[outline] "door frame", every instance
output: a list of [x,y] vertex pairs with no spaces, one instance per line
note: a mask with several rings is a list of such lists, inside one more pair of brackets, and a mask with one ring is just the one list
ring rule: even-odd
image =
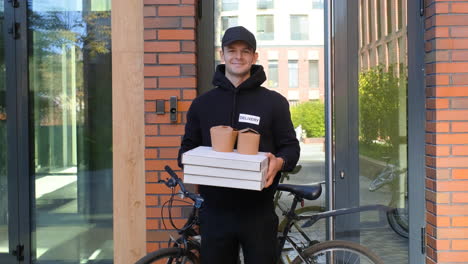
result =
[[[335,120],[334,127],[334,156],[333,173],[330,174],[331,180],[336,182],[335,193],[345,194],[339,198],[333,196],[335,208],[359,205],[359,154],[357,141],[358,131],[358,95],[357,90],[358,64],[358,35],[354,33],[359,31],[358,11],[358,0],[333,0],[334,41],[332,67],[335,72],[347,72],[346,78],[342,75],[332,79],[333,108]],[[408,143],[408,187],[409,191],[410,235],[408,249],[409,263],[423,263],[425,259],[425,241],[421,238],[425,237],[425,227],[424,160],[425,107],[424,76],[424,26],[423,1],[415,1],[407,0],[407,43],[412,43],[407,45],[408,71],[407,119]],[[335,222],[337,228],[355,228],[356,219],[352,218],[350,223]],[[341,170],[345,172],[345,178],[341,179],[339,175]],[[357,232],[349,235],[359,235]],[[359,224],[359,217],[356,222]]]
[[[29,222],[30,216],[30,204],[31,192],[29,180],[30,171],[29,134],[29,107],[27,53],[27,28],[26,23],[27,9],[26,2],[20,1],[19,6],[15,8],[6,0],[4,0],[5,14],[5,24],[7,28],[5,31],[5,46],[7,51],[13,51],[5,53],[7,74],[6,78],[7,90],[7,124],[8,158],[7,164],[9,216],[9,248],[10,252],[7,254],[0,254],[1,257],[5,256],[7,263],[13,263],[18,262],[17,257],[12,255],[13,250],[17,250],[17,246],[22,246],[22,256],[24,259],[24,263],[29,263],[31,256],[31,231]],[[12,35],[8,33],[8,29],[15,23],[19,23],[19,39],[14,39]]]

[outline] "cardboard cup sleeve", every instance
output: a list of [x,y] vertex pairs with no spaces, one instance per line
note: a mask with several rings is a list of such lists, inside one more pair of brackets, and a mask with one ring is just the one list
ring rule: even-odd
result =
[[260,134],[256,131],[255,130],[250,128],[246,128],[239,131],[238,139],[237,148],[238,153],[243,154],[251,155],[255,155],[258,153],[260,140]]
[[233,152],[234,147],[236,140],[238,132],[231,127],[229,126],[215,126],[210,128],[210,133],[212,146],[213,150],[220,152]]

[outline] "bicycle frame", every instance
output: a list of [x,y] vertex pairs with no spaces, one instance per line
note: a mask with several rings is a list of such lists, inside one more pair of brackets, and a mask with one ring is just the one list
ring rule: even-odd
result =
[[369,205],[350,208],[337,209],[324,212],[315,213],[311,215],[298,215],[294,212],[299,202],[304,200],[296,195],[295,195],[291,206],[289,210],[284,214],[287,220],[286,225],[279,239],[278,259],[283,262],[281,255],[285,245],[286,241],[290,243],[295,251],[304,263],[310,263],[305,257],[302,253],[302,248],[290,238],[288,234],[291,230],[293,225],[296,225],[296,228],[308,243],[309,247],[309,243],[313,242],[301,228],[297,228],[296,222],[302,220],[308,220],[300,227],[309,227],[311,226],[321,219],[326,218],[342,215],[361,212],[367,211],[380,210],[387,212],[392,208],[384,205]]

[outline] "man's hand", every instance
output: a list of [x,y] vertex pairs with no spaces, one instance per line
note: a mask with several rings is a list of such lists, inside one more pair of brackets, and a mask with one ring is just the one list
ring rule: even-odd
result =
[[281,169],[283,167],[284,161],[281,157],[277,158],[277,157],[270,153],[267,153],[266,156],[268,157],[269,161],[269,165],[267,174],[266,183],[264,188],[268,188],[273,182],[276,175]]

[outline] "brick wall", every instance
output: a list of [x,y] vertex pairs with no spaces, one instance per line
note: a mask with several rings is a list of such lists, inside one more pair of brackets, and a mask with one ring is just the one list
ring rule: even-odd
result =
[[[196,21],[195,17],[196,7],[196,0],[144,0],[144,53],[144,72],[145,82],[144,86],[145,106],[145,166],[146,170],[147,250],[152,251],[166,245],[170,234],[177,235],[174,230],[164,230],[161,220],[161,206],[168,199],[170,191],[165,185],[155,183],[161,178],[165,179],[169,176],[163,170],[165,165],[169,165],[174,169],[178,169],[176,158],[184,130],[185,114],[196,95]],[[170,123],[169,114],[156,115],[156,99],[168,100],[170,96],[178,96],[178,122]],[[180,218],[174,222],[180,227],[183,223],[183,206],[176,204],[177,208],[172,209],[173,217]],[[165,111],[168,112],[169,106],[166,100],[165,105]],[[170,225],[166,222],[167,228],[171,229]],[[167,209],[164,213],[167,217]]]
[[468,112],[468,1],[446,1],[426,0],[425,40],[426,62],[426,182],[427,255],[426,263],[467,263],[468,259]]

